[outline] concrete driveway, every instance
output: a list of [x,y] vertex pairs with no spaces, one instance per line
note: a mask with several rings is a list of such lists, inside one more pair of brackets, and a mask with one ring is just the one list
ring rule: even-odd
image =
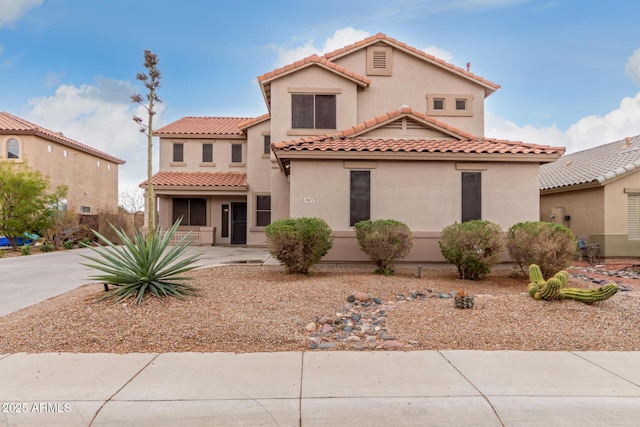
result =
[[[101,272],[81,265],[90,261],[81,256],[95,254],[87,248],[41,254],[0,259],[0,316],[5,315],[77,288],[85,284],[93,283],[90,277]],[[193,246],[188,249],[187,254],[201,254],[201,259],[197,264],[204,268],[235,263],[243,263],[259,265],[274,262],[267,250],[263,248],[258,248],[207,246]]]

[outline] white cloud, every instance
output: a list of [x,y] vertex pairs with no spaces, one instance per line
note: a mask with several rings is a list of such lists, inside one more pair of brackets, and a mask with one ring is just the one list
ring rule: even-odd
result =
[[[120,188],[136,186],[146,178],[146,136],[139,132],[139,126],[131,120],[134,114],[146,118],[144,108],[130,102],[130,95],[138,91],[127,81],[120,81],[98,77],[93,85],[60,85],[52,96],[29,99],[29,110],[26,119],[55,132],[62,132],[65,136],[124,160],[128,163],[119,167],[119,178]],[[161,114],[164,109],[164,104],[158,104],[157,114],[155,120],[156,126],[161,125]],[[158,168],[157,139],[154,143],[154,171]]]
[[538,128],[528,125],[521,127],[510,121],[489,112],[485,116],[486,121],[485,134],[488,137],[502,138],[511,140],[544,145],[565,146],[568,153],[579,151],[640,134],[640,92],[633,97],[626,97],[622,99],[618,108],[604,115],[594,115],[585,117],[579,120],[564,131],[554,125],[549,127]]
[[453,58],[453,55],[449,52],[434,45],[432,45],[423,49],[423,51],[447,62],[451,62]]
[[336,30],[333,34],[323,42],[322,47],[316,47],[313,40],[308,40],[301,46],[292,47],[282,46],[275,46],[274,48],[278,55],[278,59],[277,66],[281,66],[289,64],[314,54],[320,55],[348,45],[368,37],[369,33],[361,30],[357,30],[351,27]]
[[625,67],[625,72],[630,78],[634,83],[640,86],[640,49],[638,49],[629,57]]
[[0,0],[0,28],[4,25],[11,24],[19,19],[30,9],[41,5],[43,0]]

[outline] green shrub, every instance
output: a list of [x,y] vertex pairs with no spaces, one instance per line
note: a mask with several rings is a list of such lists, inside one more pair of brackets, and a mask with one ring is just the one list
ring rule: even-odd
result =
[[73,240],[68,240],[63,242],[63,248],[67,250],[73,249],[74,245],[74,244]]
[[31,255],[31,246],[28,244],[23,244],[21,247],[21,251],[22,255]]
[[44,242],[39,248],[40,251],[45,253],[54,251],[54,246],[49,242]]
[[441,239],[438,243],[442,254],[450,263],[456,265],[459,279],[480,280],[489,274],[492,266],[500,262],[503,252],[503,238],[501,229],[498,225],[484,220],[474,220],[461,223],[454,223],[443,230]]
[[91,240],[90,239],[85,237],[86,238],[82,238],[78,244],[78,246],[82,248],[86,247],[90,247]]
[[408,226],[400,221],[390,220],[369,220],[361,221],[355,224],[355,233],[361,250],[368,255],[370,259],[377,266],[375,273],[389,275],[394,272],[393,263],[396,259],[405,257],[409,252],[412,246],[412,235]]
[[288,273],[300,273],[307,274],[310,267],[321,260],[332,247],[333,239],[331,229],[325,221],[319,218],[291,218],[274,221],[265,228],[266,239],[270,253],[284,265]]
[[142,304],[145,293],[157,297],[175,297],[181,299],[196,292],[196,288],[182,282],[191,279],[181,275],[198,267],[192,264],[198,259],[200,255],[183,256],[189,245],[190,238],[188,234],[172,247],[168,247],[180,223],[178,220],[165,234],[159,229],[145,236],[135,229],[133,240],[126,236],[123,230],[119,230],[112,226],[115,234],[122,242],[122,246],[116,245],[95,230],[94,234],[105,244],[97,247],[88,246],[91,250],[101,257],[82,256],[95,264],[82,264],[106,273],[90,277],[102,283],[117,286],[103,295],[102,299],[113,299],[115,303],[128,298],[134,298],[135,304]]
[[576,237],[570,229],[564,226],[548,222],[531,221],[517,223],[510,228],[507,235],[507,248],[511,257],[524,275],[528,274],[529,265],[534,264],[539,266],[544,277],[550,277],[559,271],[566,269],[577,255],[577,244]]

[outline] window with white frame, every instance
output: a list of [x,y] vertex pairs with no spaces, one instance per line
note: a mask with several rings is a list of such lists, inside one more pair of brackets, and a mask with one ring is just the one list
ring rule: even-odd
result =
[[628,240],[633,240],[637,241],[640,240],[640,193],[627,193],[627,220]]
[[7,158],[10,159],[19,159],[20,157],[20,144],[18,140],[14,138],[10,138],[7,143]]

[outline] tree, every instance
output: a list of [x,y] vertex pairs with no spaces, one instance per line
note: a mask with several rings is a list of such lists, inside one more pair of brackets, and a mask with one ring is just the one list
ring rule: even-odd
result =
[[48,193],[49,181],[40,172],[30,168],[25,164],[5,162],[0,162],[0,235],[5,235],[9,241],[13,249],[17,250],[17,238],[27,233],[41,233],[52,225],[54,218],[51,211],[57,208],[57,201],[65,197],[67,190],[66,186],[58,186],[53,193]]
[[136,187],[130,186],[120,191],[119,197],[119,206],[124,212],[133,213],[137,213],[143,211],[144,207],[144,197],[140,189]]
[[147,123],[140,117],[134,115],[133,120],[140,125],[140,132],[147,136],[147,181],[148,189],[147,193],[148,221],[147,225],[150,233],[155,229],[155,219],[156,207],[154,191],[152,179],[153,177],[152,167],[153,127],[153,117],[156,113],[154,109],[156,103],[162,102],[156,93],[160,86],[161,72],[157,69],[158,60],[157,55],[148,50],[144,50],[144,66],[149,73],[138,73],[136,78],[143,83],[147,90],[146,96],[135,94],[131,96],[132,102],[139,104],[147,111]]

